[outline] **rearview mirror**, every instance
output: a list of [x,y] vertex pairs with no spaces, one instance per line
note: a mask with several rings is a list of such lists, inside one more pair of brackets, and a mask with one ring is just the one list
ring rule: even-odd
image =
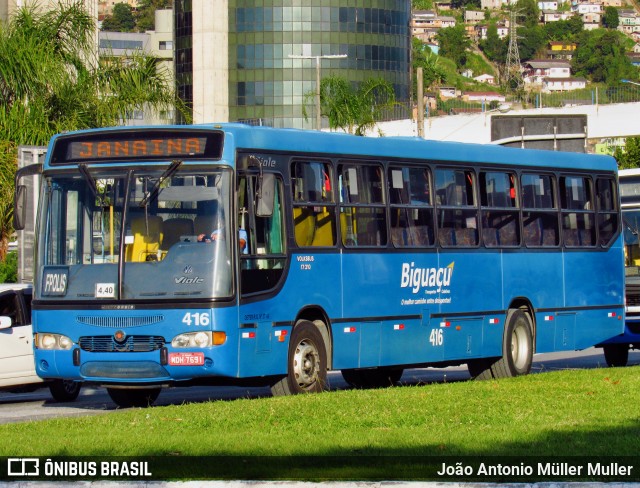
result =
[[273,215],[275,195],[275,188],[276,182],[275,175],[271,173],[263,173],[260,177],[259,186],[260,184],[260,189],[257,201],[256,210],[256,215],[259,217],[269,217]]
[[19,185],[16,189],[14,198],[14,202],[13,225],[15,230],[24,230],[26,223],[27,192],[27,187],[24,185]]

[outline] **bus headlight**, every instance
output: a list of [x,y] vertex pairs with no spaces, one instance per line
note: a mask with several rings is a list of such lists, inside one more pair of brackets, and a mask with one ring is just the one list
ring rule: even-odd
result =
[[73,345],[73,341],[68,337],[60,334],[46,333],[39,333],[35,335],[35,347],[39,349],[48,350],[70,350]]
[[199,331],[197,332],[184,333],[174,337],[171,343],[174,348],[205,348],[214,345],[222,345],[226,340],[226,333],[220,332]]

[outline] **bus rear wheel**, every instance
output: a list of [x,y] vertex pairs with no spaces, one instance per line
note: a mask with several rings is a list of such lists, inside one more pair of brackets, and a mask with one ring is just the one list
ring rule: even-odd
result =
[[139,407],[149,407],[156,401],[161,391],[161,387],[157,387],[153,388],[122,388],[107,388],[107,392],[115,404],[122,408]]
[[341,370],[342,376],[347,383],[353,387],[361,389],[366,388],[381,388],[393,386],[400,380],[404,371],[402,368],[386,367],[381,368],[367,369],[351,369]]
[[611,344],[603,346],[603,349],[606,363],[610,367],[621,367],[626,366],[628,362],[629,350],[629,344]]
[[317,326],[308,321],[302,321],[296,325],[292,333],[289,345],[287,368],[287,375],[281,378],[272,385],[271,389],[273,396],[280,396],[304,393],[314,393],[324,391],[327,385],[327,359],[326,346],[322,335]]
[[503,339],[502,356],[496,360],[486,359],[477,359],[468,364],[469,372],[474,379],[486,379],[512,377],[528,374],[531,368],[533,356],[533,336],[531,319],[528,313],[520,309],[510,309],[507,316]]

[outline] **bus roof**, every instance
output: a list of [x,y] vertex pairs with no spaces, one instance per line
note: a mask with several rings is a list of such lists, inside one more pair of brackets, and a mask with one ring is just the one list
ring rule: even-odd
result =
[[129,133],[159,130],[217,130],[225,133],[224,150],[221,158],[229,162],[234,160],[236,150],[243,149],[262,151],[297,152],[317,155],[346,157],[367,156],[375,158],[416,159],[435,161],[467,162],[477,164],[488,163],[518,166],[534,165],[538,167],[576,169],[594,171],[613,171],[617,169],[617,162],[612,156],[567,152],[514,148],[495,145],[428,140],[415,137],[361,137],[340,133],[293,129],[279,129],[267,127],[258,127],[235,123],[222,123],[220,124],[117,127],[79,131],[56,135],[51,139],[45,167],[49,167],[51,155],[57,140],[76,136],[120,131]]

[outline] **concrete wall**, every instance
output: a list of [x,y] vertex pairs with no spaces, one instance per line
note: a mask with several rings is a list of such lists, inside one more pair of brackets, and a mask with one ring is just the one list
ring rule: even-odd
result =
[[[491,119],[494,115],[558,115],[583,114],[587,116],[588,138],[593,139],[636,136],[640,135],[640,103],[626,103],[620,104],[583,106],[575,107],[534,109],[526,110],[513,110],[505,113],[489,112],[482,114],[470,114],[436,117],[426,120],[424,126],[424,137],[428,139],[480,143],[491,143]],[[379,129],[384,136],[417,136],[417,127],[415,122],[410,120],[381,123],[370,135],[376,137]]]
[[192,20],[193,24],[193,108],[193,123],[220,122],[225,122],[229,120],[229,107],[228,26],[228,0],[216,0],[211,2],[207,1],[193,2]]

